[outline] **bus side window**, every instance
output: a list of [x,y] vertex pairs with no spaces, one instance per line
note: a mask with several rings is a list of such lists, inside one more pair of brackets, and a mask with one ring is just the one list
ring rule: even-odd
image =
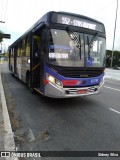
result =
[[36,35],[34,35],[34,56],[36,57],[40,57],[40,37]]
[[26,56],[30,56],[30,36],[27,36],[26,39]]
[[22,56],[25,56],[26,52],[26,41],[25,37],[22,41]]
[[20,41],[18,44],[17,56],[20,57],[21,55],[21,48],[22,46]]

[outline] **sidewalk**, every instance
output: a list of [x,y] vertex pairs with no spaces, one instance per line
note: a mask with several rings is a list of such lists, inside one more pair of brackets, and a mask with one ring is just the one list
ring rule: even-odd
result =
[[116,70],[108,68],[106,68],[105,75],[105,79],[117,80],[120,81],[120,70]]
[[[4,125],[3,114],[2,109],[2,105],[1,92],[1,84],[0,86],[0,151],[5,151],[4,144],[4,131],[5,133]],[[5,158],[0,158],[3,160],[5,160]],[[1,71],[0,73],[0,78],[1,76]],[[1,78],[0,80],[0,85],[1,83]],[[1,155],[0,154],[0,156],[1,156]]]
[[[2,82],[1,73],[2,68],[2,64],[0,64],[0,151],[14,151],[15,149],[15,144],[12,130],[9,116],[6,102],[3,86]],[[8,158],[10,157],[2,158],[4,157],[0,158],[0,160],[6,160],[4,159],[11,160],[16,160],[19,158]]]
[[2,106],[1,97],[1,93],[0,95],[0,151],[4,151],[5,150],[4,147],[4,123],[3,119]]

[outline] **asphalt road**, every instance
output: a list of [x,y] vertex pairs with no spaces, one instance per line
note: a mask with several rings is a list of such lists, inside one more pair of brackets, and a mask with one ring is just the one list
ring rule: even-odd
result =
[[[27,89],[25,85],[16,78],[11,76],[11,73],[8,71],[7,64],[2,65],[2,76],[6,97],[8,108],[10,115],[13,131],[15,135],[16,145],[18,150],[41,151],[105,151],[120,151],[120,81],[106,79],[104,89],[102,93],[97,95],[85,97],[81,97],[68,99],[57,99],[45,98],[38,94],[34,95]],[[65,160],[69,159],[71,160],[75,159],[88,160],[98,160],[109,159],[107,158],[63,158]],[[62,160],[62,158],[45,158],[47,160]],[[108,158],[116,160],[120,158]]]

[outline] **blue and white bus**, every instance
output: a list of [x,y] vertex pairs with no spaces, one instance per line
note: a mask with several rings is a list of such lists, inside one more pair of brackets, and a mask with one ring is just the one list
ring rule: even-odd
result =
[[105,28],[103,24],[98,21],[85,16],[71,13],[63,12],[56,12],[52,11],[47,13],[40,19],[26,32],[12,44],[9,48],[9,68],[13,75],[17,77],[27,85],[32,91],[36,91],[46,96],[56,98],[64,98],[73,97],[96,94],[101,92],[104,82],[105,59],[106,45],[106,37]]

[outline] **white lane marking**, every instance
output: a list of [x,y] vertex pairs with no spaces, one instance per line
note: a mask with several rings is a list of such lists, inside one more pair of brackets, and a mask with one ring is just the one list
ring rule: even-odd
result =
[[110,110],[115,112],[119,114],[120,114],[120,112],[111,108],[109,108]]
[[103,86],[106,88],[118,91],[120,92],[120,90],[118,89],[106,86]]

